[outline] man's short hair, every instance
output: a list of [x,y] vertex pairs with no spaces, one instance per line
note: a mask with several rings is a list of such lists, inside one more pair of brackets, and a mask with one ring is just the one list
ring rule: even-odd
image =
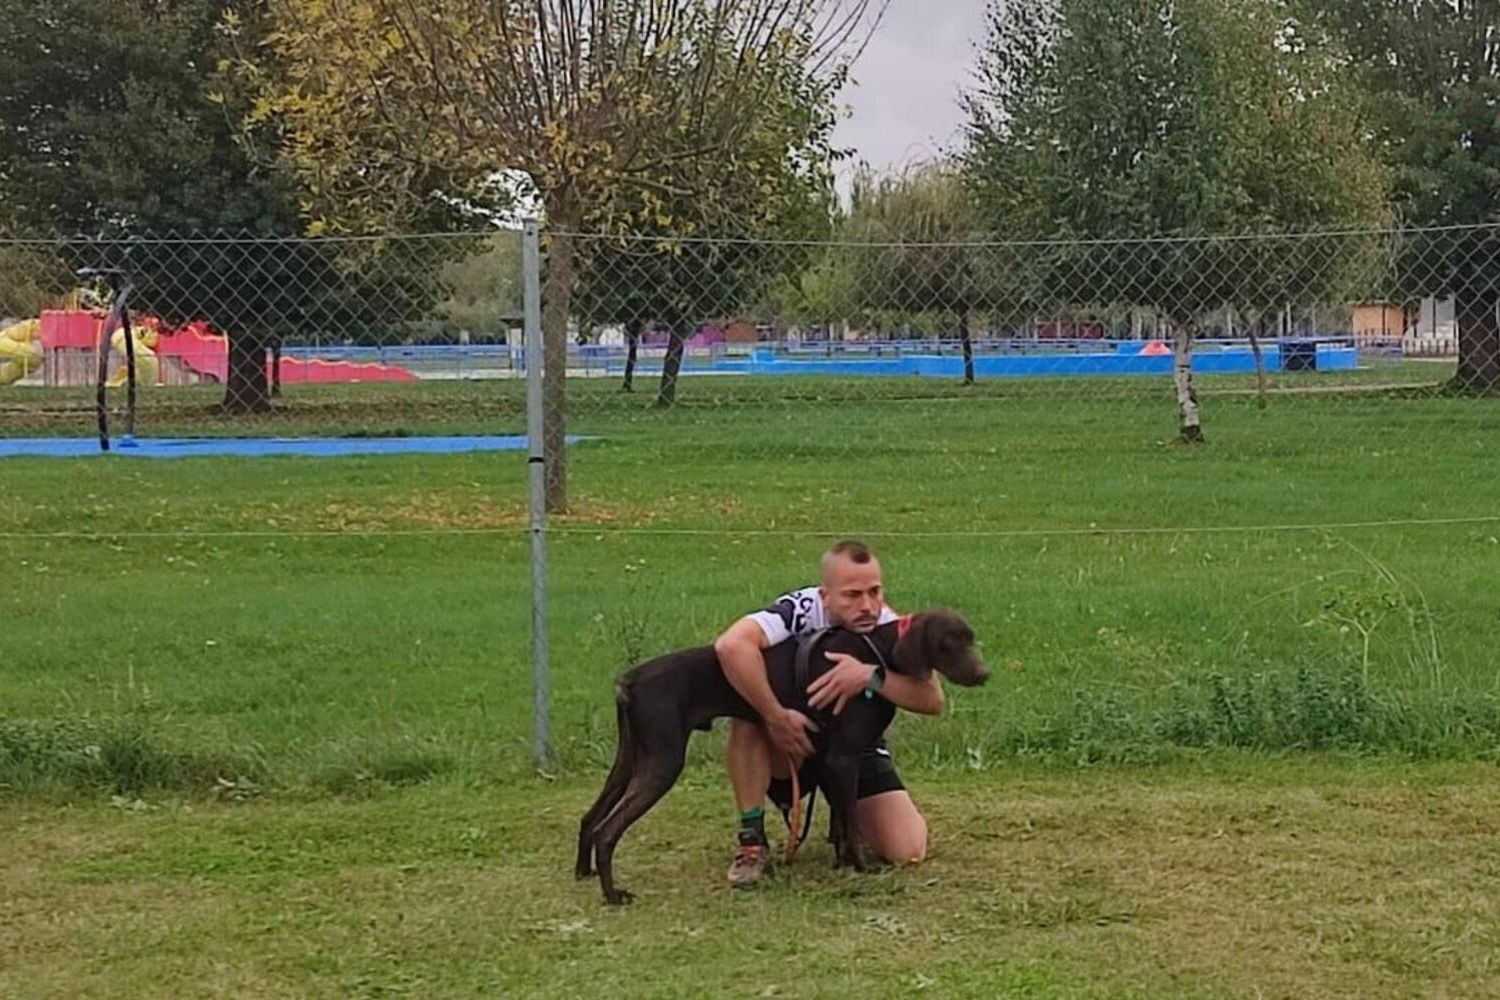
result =
[[874,555],[870,548],[863,542],[852,539],[846,539],[838,542],[826,551],[823,561],[825,565],[834,558],[843,556],[856,564],[863,565],[873,561]]

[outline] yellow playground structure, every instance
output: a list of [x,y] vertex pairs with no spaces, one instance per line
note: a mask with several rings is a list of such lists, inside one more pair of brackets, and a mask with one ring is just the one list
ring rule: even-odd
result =
[[[27,319],[0,330],[0,386],[11,385],[42,371],[44,359],[40,320]],[[160,337],[154,325],[132,323],[131,334],[133,340],[138,385],[157,385],[159,371],[159,360],[155,351]],[[127,380],[124,328],[116,328],[111,337],[111,355],[115,370],[109,381],[110,386],[120,386]]]
[[[40,370],[43,358],[39,319],[28,319],[0,330],[0,386],[12,384]],[[123,337],[120,342],[123,351]]]

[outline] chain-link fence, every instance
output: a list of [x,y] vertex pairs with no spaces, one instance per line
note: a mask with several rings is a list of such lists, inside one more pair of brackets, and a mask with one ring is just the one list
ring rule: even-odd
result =
[[[1487,391],[1499,383],[1500,228],[1467,228],[1178,239],[927,244],[760,242],[725,239],[620,239],[573,233],[544,234],[542,254],[565,264],[544,275],[546,340],[574,384],[575,414],[586,418],[620,388],[661,406],[780,399],[810,389],[851,399],[948,393],[958,383],[983,396],[1021,395],[1177,407],[1184,434],[1197,434],[1196,395],[1413,389]],[[3,412],[10,433],[85,434],[101,371],[109,388],[127,388],[133,354],[142,432],[230,430],[257,415],[318,409],[304,424],[312,433],[345,430],[361,396],[415,409],[512,413],[520,394],[503,384],[524,375],[521,239],[518,231],[481,234],[318,240],[218,238],[0,240]],[[495,383],[482,391],[455,392],[452,383]]]
[[979,241],[952,244],[774,243],[708,239],[654,240],[553,233],[553,244],[567,243],[578,274],[548,289],[572,288],[567,337],[584,346],[570,357],[569,376],[612,376],[626,391],[653,377],[659,405],[714,396],[696,376],[777,379],[804,375],[837,381],[846,396],[880,398],[880,377],[908,376],[899,393],[911,394],[915,380],[983,385],[996,394],[1025,393],[1077,400],[1127,398],[1145,403],[1163,396],[1190,410],[1189,381],[1224,392],[1337,390],[1422,387],[1487,392],[1500,382],[1500,342],[1495,338],[1500,229],[1483,227],[1417,231],[1324,233],[1212,238],[1027,242]]
[[[520,395],[503,387],[521,371],[520,234],[501,231],[483,234],[318,240],[200,236],[107,240],[78,238],[0,240],[0,317],[5,323],[0,402],[9,433],[76,435],[92,430],[96,394],[105,399],[117,431],[126,429],[128,396],[134,382],[139,433],[146,435],[261,433],[276,425],[309,434],[340,434],[397,425],[403,420],[455,428],[465,420],[520,416]],[[453,390],[470,379],[494,382],[498,391],[482,395]]]
[[[552,659],[601,656],[601,669],[715,633],[727,612],[769,600],[830,536],[863,534],[920,574],[895,600],[979,607],[981,623],[1040,652],[1055,640],[1037,620],[1093,630],[1080,640],[1147,673],[1152,656],[1253,655],[1185,632],[1165,651],[1067,592],[1113,593],[1137,615],[1214,591],[1223,605],[1186,614],[1226,633],[1288,573],[1323,558],[1333,579],[1349,566],[1307,550],[1288,533],[1369,529],[1411,545],[1433,524],[1464,532],[1465,551],[1489,551],[1500,495],[1490,461],[1500,422],[1491,398],[1500,383],[1500,226],[1424,230],[1022,243],[990,238],[947,244],[628,238],[549,231],[303,240],[214,237],[0,240],[0,436],[12,443],[44,438],[357,437],[509,435],[532,448],[532,565],[542,595],[543,537],[553,538],[551,624],[536,605],[538,706],[545,702],[546,637],[559,637]],[[446,494],[438,465],[399,497],[254,512],[273,532],[522,533],[527,525],[523,476],[502,460],[503,489]],[[1320,622],[1360,635],[1394,615],[1419,630],[1412,591],[1374,572],[1368,591],[1282,611],[1289,629]],[[563,742],[596,729],[598,700],[564,684],[559,704]],[[1144,582],[1102,557],[1067,540],[1151,547]],[[1235,537],[1234,566],[1178,561],[1197,537]],[[663,601],[682,610],[668,625],[644,609]],[[1492,647],[1482,628],[1465,640],[1474,651]],[[982,746],[983,712],[963,732]],[[627,597],[597,595],[631,579]],[[1229,559],[1221,546],[1194,559]]]
[[[974,608],[997,649],[1016,650],[1017,670],[1057,643],[1056,675],[1025,684],[1052,691],[1067,731],[1106,731],[1125,740],[1185,739],[1219,725],[1218,739],[1318,740],[1323,700],[1356,706],[1368,691],[1371,646],[1422,676],[1396,682],[1401,697],[1442,688],[1441,643],[1420,581],[1431,568],[1342,547],[1350,530],[1421,549],[1432,526],[1464,534],[1470,552],[1489,551],[1500,495],[1486,466],[1500,427],[1490,395],[1500,384],[1500,228],[1018,243],[995,239],[950,244],[631,239],[551,232],[545,248],[570,269],[539,276],[549,378],[569,344],[566,392],[555,379],[539,398],[548,418],[546,491],[559,563],[590,564],[606,531],[620,531],[690,560],[713,588],[727,564],[756,580],[766,551],[811,576],[818,548],[841,533],[875,539],[904,569],[890,583],[894,601]],[[1011,715],[959,694],[963,747],[1048,741]],[[1353,635],[1363,672],[1348,691],[1336,692]],[[745,610],[770,597],[770,582],[740,591]],[[680,632],[680,641],[703,641],[723,620]],[[1292,669],[1308,684],[1276,693]],[[597,443],[563,447],[563,429]],[[1232,679],[1216,689],[1203,678],[1220,671]],[[1459,658],[1480,649],[1455,637]],[[1467,579],[1458,557],[1448,584]]]

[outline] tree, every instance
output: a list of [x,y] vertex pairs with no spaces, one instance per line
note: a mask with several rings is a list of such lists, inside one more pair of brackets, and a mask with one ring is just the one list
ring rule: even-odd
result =
[[506,231],[484,241],[482,251],[447,262],[440,272],[440,283],[445,293],[436,310],[446,330],[473,337],[495,338],[502,342],[522,310],[522,258],[519,234]]
[[63,265],[57,254],[55,245],[47,241],[17,240],[0,242],[0,326],[16,320],[34,318],[44,309],[55,308],[61,304],[60,290],[72,287],[76,280]]
[[710,203],[720,189],[719,180],[745,170],[735,154],[791,71],[821,80],[836,72],[845,43],[861,32],[871,0],[613,0],[580,4],[565,0],[448,0],[433,5],[371,0],[326,5],[322,0],[267,0],[276,27],[271,36],[278,71],[269,71],[247,50],[238,78],[260,91],[247,124],[270,131],[283,156],[294,165],[322,212],[319,227],[386,225],[436,200],[470,202],[492,198],[496,175],[505,170],[524,172],[535,187],[549,226],[543,295],[545,431],[548,509],[566,507],[564,439],[566,344],[579,234],[591,229],[619,233],[620,191],[634,191],[637,224],[669,213],[673,202]]
[[974,313],[986,304],[984,253],[974,246],[972,199],[962,175],[951,164],[931,164],[901,176],[880,178],[865,174],[857,179],[852,191],[851,212],[845,228],[853,243],[856,295],[866,309],[895,311],[904,314],[938,314],[940,321],[952,320],[960,333],[964,362],[964,383],[971,386],[975,382],[971,327]]
[[251,176],[250,166],[239,154],[221,110],[207,99],[223,0],[184,0],[169,4],[132,0],[111,4],[66,0],[43,5],[27,0],[0,0],[0,20],[7,32],[7,57],[0,64],[0,218],[13,225],[51,231],[114,225],[181,232],[281,229],[295,217],[295,203],[266,179]]
[[622,241],[610,250],[602,247],[593,248],[584,254],[586,262],[581,270],[573,308],[593,326],[620,327],[626,340],[627,354],[621,388],[626,393],[634,393],[634,377],[642,335],[661,310],[651,302],[652,291],[661,281],[645,259],[651,248],[637,244],[632,255],[629,241]]
[[1452,385],[1460,393],[1488,393],[1500,388],[1500,325],[1495,317],[1500,303],[1500,237],[1485,224],[1500,221],[1495,205],[1500,189],[1500,44],[1496,37],[1495,5],[1474,0],[1375,0],[1334,4],[1305,1],[1296,5],[1307,22],[1330,33],[1349,52],[1352,68],[1367,96],[1367,111],[1381,157],[1392,169],[1394,207],[1403,224],[1416,227],[1473,226],[1473,230],[1423,234],[1406,240],[1401,292],[1410,296],[1455,296],[1460,358]]
[[224,403],[231,410],[261,409],[269,400],[264,347],[282,332],[269,319],[303,311],[310,275],[295,272],[265,244],[143,244],[127,262],[111,242],[132,235],[230,233],[269,237],[294,235],[299,229],[296,194],[280,179],[258,172],[240,150],[223,108],[209,99],[216,56],[227,52],[216,28],[227,4],[222,0],[180,0],[171,4],[133,0],[121,2],[0,0],[0,23],[6,27],[7,49],[0,73],[0,222],[20,230],[53,237],[83,232],[104,236],[104,245],[70,244],[69,267],[100,262],[127,263],[135,273],[140,304],[157,311],[208,320],[231,333],[231,368]]
[[627,188],[618,193],[623,202],[615,236],[584,239],[579,284],[579,313],[587,322],[623,325],[629,345],[623,389],[631,392],[635,357],[641,334],[649,323],[667,331],[668,345],[656,404],[661,408],[675,405],[686,340],[700,323],[733,319],[742,309],[763,299],[778,281],[802,269],[810,253],[809,242],[828,238],[837,207],[831,163],[842,154],[830,144],[836,120],[835,93],[843,81],[841,72],[820,81],[796,66],[785,66],[779,85],[767,88],[761,114],[734,150],[738,168],[697,182],[691,187],[714,186],[714,197],[700,202],[691,198],[657,199],[654,214],[644,215]]
[[676,403],[687,338],[704,323],[732,321],[745,306],[765,296],[767,289],[780,277],[795,271],[807,254],[808,247],[769,242],[753,237],[687,239],[655,236],[602,240],[588,252],[576,302],[580,316],[591,324],[621,325],[627,338],[627,359],[622,391],[633,392],[633,371],[640,338],[648,327],[666,331],[668,341],[656,406],[666,408]]
[[[765,301],[756,305],[758,315],[775,317],[783,323],[799,326],[819,326],[831,328],[843,321],[862,322],[869,318],[860,299],[856,269],[859,257],[846,242],[826,242],[813,248],[800,269],[781,271],[766,289]],[[847,218],[839,214],[833,220],[832,237],[841,240],[847,225]]]
[[[173,322],[201,320],[228,334],[230,355],[222,408],[233,413],[268,409],[276,380],[267,377],[267,354],[313,330],[340,330],[363,336],[426,310],[435,291],[438,246],[431,243],[308,243],[302,240],[301,195],[289,177],[261,169],[239,143],[236,97],[220,88],[219,64],[240,44],[258,43],[262,36],[233,18],[228,0],[130,0],[108,4],[71,0],[45,5],[18,0],[0,0],[0,21],[8,32],[7,56],[0,68],[0,225],[58,241],[60,270],[102,265],[127,267],[135,280],[134,306]],[[454,217],[454,207],[437,205],[421,221],[435,227]]]
[[1356,103],[1338,80],[1336,59],[1313,40],[1289,29],[1283,0],[1148,0],[1127,4],[1098,0],[1001,0],[993,4],[976,86],[966,97],[969,119],[965,169],[983,214],[993,230],[1021,240],[1046,240],[1027,254],[1024,283],[1059,309],[1145,307],[1163,314],[1173,331],[1181,439],[1201,441],[1201,425],[1191,373],[1191,351],[1197,317],[1231,303],[1252,312],[1291,295],[1336,297],[1369,255],[1353,253],[1338,268],[1308,252],[1289,260],[1275,239],[1243,240],[1245,236],[1384,224],[1384,174],[1364,148]]

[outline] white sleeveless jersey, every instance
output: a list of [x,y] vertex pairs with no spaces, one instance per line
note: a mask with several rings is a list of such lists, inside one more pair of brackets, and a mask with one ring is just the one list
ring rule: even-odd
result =
[[[785,594],[769,607],[747,616],[755,620],[765,634],[769,645],[775,645],[790,638],[804,636],[824,629],[830,624],[817,586],[810,586]],[[898,616],[890,607],[883,606],[877,624],[885,624],[897,620]]]

